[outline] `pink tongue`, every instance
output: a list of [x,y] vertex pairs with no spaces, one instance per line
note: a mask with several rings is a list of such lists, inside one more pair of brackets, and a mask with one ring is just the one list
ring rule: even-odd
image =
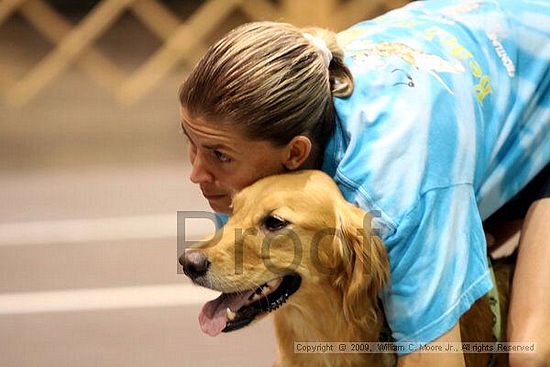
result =
[[238,311],[243,305],[247,303],[248,298],[254,293],[254,289],[245,293],[234,293],[228,294],[222,293],[219,297],[214,300],[207,302],[203,307],[199,314],[199,322],[203,332],[211,336],[216,336],[224,329],[227,323],[226,309],[229,308],[234,312]]

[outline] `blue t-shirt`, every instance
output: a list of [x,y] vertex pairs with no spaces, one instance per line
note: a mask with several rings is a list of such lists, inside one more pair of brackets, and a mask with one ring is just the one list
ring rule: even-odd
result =
[[335,98],[337,125],[325,151],[323,170],[333,177],[347,200],[373,213],[374,223],[387,248],[391,266],[391,281],[381,295],[387,319],[397,341],[431,342],[446,333],[472,304],[492,288],[486,257],[486,243],[481,222],[509,200],[537,174],[550,160],[550,1],[491,0],[465,1],[434,0],[414,3],[375,19],[358,24],[339,34],[338,39],[345,52],[345,61],[354,76],[354,93],[348,98]]

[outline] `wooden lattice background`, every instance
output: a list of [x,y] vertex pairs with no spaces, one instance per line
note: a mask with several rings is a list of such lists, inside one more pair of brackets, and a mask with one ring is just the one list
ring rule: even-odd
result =
[[[248,21],[265,20],[283,20],[299,26],[315,25],[340,30],[356,22],[379,14],[387,10],[406,4],[407,0],[285,0],[274,1],[264,0],[205,0],[190,16],[177,15],[159,0],[100,0],[76,25],[68,20],[45,0],[0,0],[0,25],[16,13],[23,17],[46,39],[54,45],[53,49],[21,78],[16,78],[0,65],[0,95],[8,106],[24,106],[38,93],[56,80],[69,67],[75,64],[91,79],[111,93],[115,99],[124,104],[133,104],[144,96],[177,65],[183,63],[192,64],[206,48],[206,41],[226,21],[228,16],[237,9],[246,16]],[[99,50],[95,43],[127,11],[163,42],[136,71],[129,73],[122,69]]]

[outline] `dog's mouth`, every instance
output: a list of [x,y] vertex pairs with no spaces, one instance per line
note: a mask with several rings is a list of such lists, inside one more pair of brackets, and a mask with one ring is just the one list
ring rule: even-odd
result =
[[291,295],[299,289],[301,282],[301,278],[297,275],[293,274],[274,279],[254,289],[242,292],[230,293],[222,293],[217,299],[207,302],[203,307],[199,315],[199,321],[203,332],[212,336],[216,336],[221,332],[228,332],[240,329],[251,323],[258,315],[271,312],[275,310],[285,303]]

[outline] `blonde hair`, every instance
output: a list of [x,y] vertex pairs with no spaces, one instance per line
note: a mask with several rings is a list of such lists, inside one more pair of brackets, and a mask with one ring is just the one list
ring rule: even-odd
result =
[[[334,32],[318,28],[300,29],[289,24],[272,22],[256,22],[243,25],[233,30],[210,47],[180,88],[180,101],[189,116],[202,118],[215,122],[237,124],[250,139],[271,141],[275,145],[285,145],[296,135],[306,135],[312,140],[314,148],[313,155],[321,153],[334,125],[335,116],[332,98],[349,96],[353,89],[353,80],[350,72],[343,62],[343,50],[338,46]],[[305,33],[323,40],[332,55],[328,68],[322,51]]]

